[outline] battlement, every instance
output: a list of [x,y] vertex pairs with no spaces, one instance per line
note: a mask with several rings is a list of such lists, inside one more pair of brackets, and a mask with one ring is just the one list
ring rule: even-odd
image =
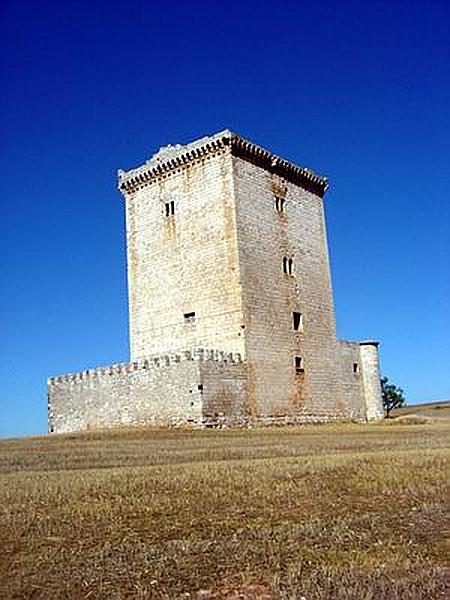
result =
[[211,136],[207,136],[188,144],[169,145],[161,148],[148,160],[143,165],[128,171],[118,170],[119,189],[124,193],[131,192],[144,186],[154,178],[164,177],[171,172],[178,170],[195,161],[201,160],[229,147],[231,154],[253,163],[262,168],[313,191],[320,196],[323,196],[328,187],[327,179],[314,173],[310,168],[299,166],[280,157],[227,129]]
[[232,419],[242,413],[246,366],[239,353],[232,353],[213,349],[195,348],[181,352],[152,356],[128,363],[117,364],[51,378],[48,382],[49,413],[49,431],[54,432],[64,432],[123,425],[146,424],[175,426],[185,424],[202,424],[205,418],[212,418],[216,413],[225,414]]
[[157,355],[128,363],[118,363],[107,366],[103,366],[75,373],[71,373],[53,377],[48,379],[48,385],[51,386],[61,383],[74,382],[119,374],[127,374],[137,372],[163,368],[178,364],[184,361],[189,361],[212,362],[222,364],[238,364],[242,363],[242,358],[240,353],[225,352],[220,350],[214,349],[195,348],[191,350],[186,350],[181,352],[161,355]]

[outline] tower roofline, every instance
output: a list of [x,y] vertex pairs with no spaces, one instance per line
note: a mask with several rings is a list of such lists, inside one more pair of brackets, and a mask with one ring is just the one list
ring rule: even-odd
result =
[[229,146],[232,154],[257,165],[292,182],[300,185],[322,197],[329,186],[327,179],[314,173],[311,169],[299,166],[286,160],[229,130],[225,129],[211,136],[206,136],[185,145],[180,144],[164,146],[141,166],[128,171],[118,170],[118,186],[121,192],[132,191],[144,185],[152,179],[184,166],[193,161],[203,158]]

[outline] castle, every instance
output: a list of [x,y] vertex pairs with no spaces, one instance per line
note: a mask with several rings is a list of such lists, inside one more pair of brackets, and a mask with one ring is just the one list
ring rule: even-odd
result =
[[377,341],[353,342],[337,340],[323,204],[327,181],[307,168],[298,167],[232,132],[226,130],[186,145],[165,146],[139,168],[118,172],[119,188],[125,199],[129,300],[130,362],[52,378],[48,382],[50,432],[65,432],[128,424],[180,425],[188,424],[208,426],[380,419],[383,415]]

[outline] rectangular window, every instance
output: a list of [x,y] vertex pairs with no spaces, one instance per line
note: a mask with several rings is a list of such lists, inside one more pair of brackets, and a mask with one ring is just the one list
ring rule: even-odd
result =
[[295,372],[298,373],[303,373],[304,371],[304,367],[303,358],[299,356],[295,356]]
[[292,313],[293,319],[293,327],[294,331],[298,331],[302,332],[303,330],[303,317],[302,313],[298,312],[294,312]]
[[185,323],[194,323],[195,321],[195,312],[187,312],[189,313],[184,313],[184,317]]
[[283,257],[283,272],[291,276],[294,276],[294,273],[293,258]]
[[175,212],[175,205],[174,201],[170,201],[165,203],[165,215],[166,217],[173,216]]
[[285,198],[278,196],[274,196],[274,206],[276,211],[280,213],[284,213],[285,202]]
[[358,374],[359,372],[359,364],[355,362],[354,364],[353,362],[353,372],[354,374]]

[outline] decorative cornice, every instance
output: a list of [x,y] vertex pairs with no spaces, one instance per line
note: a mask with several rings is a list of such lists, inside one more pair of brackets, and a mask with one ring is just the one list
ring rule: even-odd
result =
[[200,160],[229,148],[232,155],[236,156],[253,163],[272,173],[280,176],[313,192],[322,197],[329,186],[326,178],[315,174],[311,169],[298,166],[243,138],[231,131],[225,130],[211,136],[202,138],[186,145],[179,145],[163,147],[149,160],[141,166],[126,172],[122,170],[118,170],[119,189],[125,194],[146,185],[149,181],[181,168],[194,161]]

